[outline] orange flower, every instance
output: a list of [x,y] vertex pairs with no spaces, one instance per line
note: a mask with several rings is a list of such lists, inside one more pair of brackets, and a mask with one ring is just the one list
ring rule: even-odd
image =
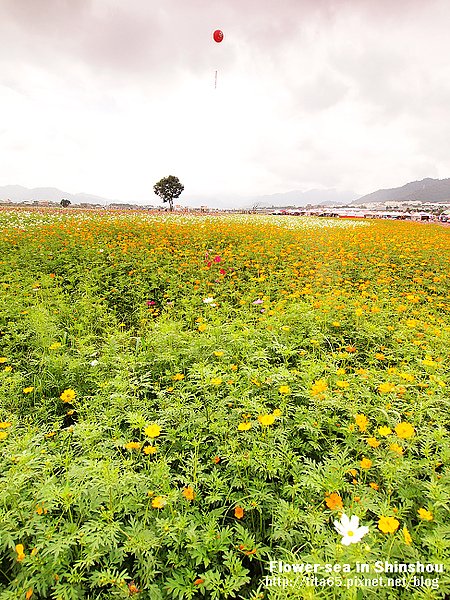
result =
[[327,497],[326,496],[325,502],[328,508],[332,510],[336,510],[341,509],[343,508],[343,504],[342,499],[339,494],[338,494],[334,492]]
[[138,587],[136,585],[134,581],[133,581],[128,584],[128,586],[130,595],[135,593],[139,593],[140,591]]
[[234,511],[234,514],[237,519],[242,519],[244,515],[244,510],[242,507],[238,506],[237,505]]
[[182,493],[184,497],[188,500],[194,500],[196,495],[192,487],[189,486],[184,488]]

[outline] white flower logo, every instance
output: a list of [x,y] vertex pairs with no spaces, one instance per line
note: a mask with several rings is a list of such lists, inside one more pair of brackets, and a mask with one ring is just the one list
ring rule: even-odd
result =
[[363,536],[369,532],[369,528],[366,526],[359,526],[359,518],[355,514],[349,518],[345,513],[342,514],[340,522],[336,520],[334,521],[334,525],[337,532],[343,536],[341,543],[347,546],[351,544],[360,542]]

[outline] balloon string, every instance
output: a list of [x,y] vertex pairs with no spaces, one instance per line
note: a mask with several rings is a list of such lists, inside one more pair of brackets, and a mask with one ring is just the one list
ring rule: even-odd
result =
[[214,87],[216,90],[217,86],[217,69],[215,72],[215,83]]

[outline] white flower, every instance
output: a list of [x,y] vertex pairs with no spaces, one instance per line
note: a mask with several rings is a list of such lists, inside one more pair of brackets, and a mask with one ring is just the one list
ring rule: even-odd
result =
[[94,358],[94,360],[90,362],[90,365],[94,367],[95,366],[98,364],[98,360],[95,360]]
[[355,514],[349,518],[345,513],[342,514],[340,522],[336,520],[334,522],[335,529],[339,534],[343,536],[341,543],[347,546],[351,544],[360,542],[363,536],[369,532],[369,528],[366,526],[359,526],[359,518]]
[[212,297],[208,297],[204,299],[203,298],[203,303],[207,304],[212,307],[216,307],[218,305],[214,302],[214,298]]

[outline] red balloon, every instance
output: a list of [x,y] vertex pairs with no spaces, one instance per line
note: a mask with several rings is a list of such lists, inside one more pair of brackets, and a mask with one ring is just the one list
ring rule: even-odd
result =
[[213,38],[215,42],[219,43],[223,41],[224,36],[223,32],[220,30],[215,30],[213,34]]

